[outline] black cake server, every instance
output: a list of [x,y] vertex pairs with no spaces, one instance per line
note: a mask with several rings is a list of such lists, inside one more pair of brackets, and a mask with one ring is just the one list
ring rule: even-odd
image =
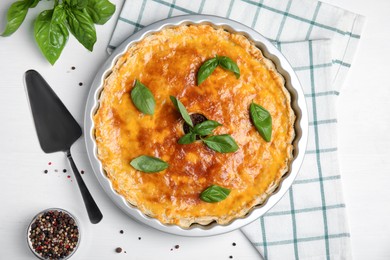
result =
[[65,152],[70,164],[77,182],[87,210],[90,221],[94,224],[100,222],[103,216],[97,205],[84,182],[72,158],[70,149],[72,144],[82,135],[82,131],[79,125],[49,85],[37,71],[33,70],[29,70],[24,73],[25,85],[33,117],[36,130],[41,148],[45,153],[49,153],[61,151]]

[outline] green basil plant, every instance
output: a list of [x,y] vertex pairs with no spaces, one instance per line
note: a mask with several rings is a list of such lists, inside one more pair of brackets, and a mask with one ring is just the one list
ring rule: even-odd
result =
[[[68,39],[70,31],[79,42],[91,52],[96,41],[96,35],[95,24],[103,24],[107,22],[115,12],[115,5],[107,0],[53,0],[54,4],[52,9],[43,11],[39,14],[34,23],[34,33],[35,39],[41,51],[47,60],[53,65],[58,59]],[[13,3],[9,8],[7,14],[7,22],[5,30],[1,35],[3,37],[12,35],[20,26],[23,22],[29,9],[37,6],[40,0],[21,0]]]

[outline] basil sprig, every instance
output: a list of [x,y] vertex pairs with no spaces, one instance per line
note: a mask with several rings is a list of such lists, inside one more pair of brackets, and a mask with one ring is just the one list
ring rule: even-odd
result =
[[[190,132],[180,138],[178,142],[180,144],[190,144],[196,141],[196,137],[200,137],[200,140],[206,144],[209,148],[215,151],[222,153],[228,153],[237,151],[239,147],[235,141],[231,136],[227,134],[219,135],[210,135],[215,128],[222,125],[214,120],[208,120],[196,125],[192,128],[190,128]],[[206,135],[207,137],[202,138]]]
[[217,185],[211,185],[200,194],[200,199],[206,202],[210,203],[214,203],[219,202],[226,199],[230,193],[230,189],[225,188]]
[[155,100],[153,95],[151,91],[144,85],[139,81],[137,79],[133,88],[131,91],[131,98],[134,104],[138,110],[145,114],[153,115],[155,108]]
[[266,109],[259,105],[252,102],[250,106],[250,114],[252,121],[254,124],[257,130],[265,141],[269,142],[271,140],[272,130],[272,119],[270,114]]
[[228,153],[237,151],[239,147],[235,141],[231,136],[227,134],[223,134],[223,135],[210,136],[203,139],[202,137],[202,140],[209,148],[215,151],[222,153]]
[[199,85],[209,77],[213,72],[218,65],[224,69],[230,71],[234,73],[237,79],[240,77],[240,70],[237,64],[230,58],[226,56],[218,56],[217,54],[217,56],[206,61],[202,64],[198,71],[197,76],[197,85]]
[[[107,0],[54,0],[54,5],[52,9],[41,12],[35,21],[34,26],[34,33],[35,39],[42,53],[49,62],[53,65],[58,59],[67,42],[70,31],[81,44],[91,52],[96,41],[96,32],[94,24],[103,24],[109,20],[115,11],[115,6]],[[41,0],[22,0],[13,3],[8,10],[7,15],[7,24],[5,30],[0,36],[8,36],[14,33],[20,27],[26,16],[29,8],[34,8]]]
[[175,107],[180,113],[185,122],[192,127],[193,127],[193,123],[190,116],[188,112],[182,103],[176,97],[172,96],[170,96],[170,98]]
[[185,135],[179,139],[178,143],[181,144],[190,144],[196,141],[196,138],[199,137],[203,136],[210,135],[215,128],[219,126],[221,126],[221,124],[216,121],[212,120],[207,120],[203,122],[195,125],[195,126],[190,128],[190,132]]
[[172,96],[170,98],[176,108],[180,113],[182,117],[188,125],[190,125],[189,133],[188,133],[181,137],[178,141],[179,144],[190,144],[196,141],[198,136],[210,149],[222,153],[228,153],[237,151],[239,147],[232,137],[228,134],[218,135],[211,135],[213,130],[217,127],[223,125],[218,122],[213,120],[207,120],[194,126],[190,116],[184,106],[179,100]]
[[142,155],[132,160],[130,163],[131,166],[140,171],[148,173],[153,173],[162,171],[168,168],[169,164],[164,161],[158,158],[150,156]]

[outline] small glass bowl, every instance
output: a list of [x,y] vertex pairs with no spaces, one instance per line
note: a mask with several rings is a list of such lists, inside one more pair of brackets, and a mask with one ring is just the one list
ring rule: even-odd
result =
[[65,260],[70,258],[77,250],[79,246],[81,239],[81,232],[79,222],[75,216],[66,210],[59,208],[49,208],[40,212],[36,215],[34,216],[27,229],[27,242],[30,249],[35,256],[39,259],[45,260],[50,259],[49,257],[45,258],[35,251],[32,245],[32,243],[29,236],[30,236],[30,232],[32,227],[32,225],[38,218],[40,216],[50,211],[57,211],[65,213],[71,217],[75,222],[75,225],[77,225],[78,233],[78,240],[76,245],[73,249],[73,250],[69,255],[62,258],[58,258],[58,259]]

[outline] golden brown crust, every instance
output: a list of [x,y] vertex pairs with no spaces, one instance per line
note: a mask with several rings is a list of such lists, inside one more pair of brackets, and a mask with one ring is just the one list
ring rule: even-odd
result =
[[[292,143],[294,136],[294,114],[290,104],[290,94],[284,86],[284,79],[276,70],[273,63],[262,55],[261,51],[242,35],[234,34],[206,25],[192,25],[165,29],[149,36],[130,47],[114,66],[110,75],[105,81],[99,108],[94,118],[98,156],[115,190],[147,215],[158,219],[165,224],[175,224],[185,228],[196,222],[205,225],[213,221],[225,224],[248,213],[254,206],[261,204],[278,185],[282,176],[287,172],[289,163],[292,159]],[[214,134],[230,134],[240,147],[235,153],[222,154],[211,150],[200,142],[181,146],[176,141],[183,135],[182,120],[169,99],[170,95],[176,96],[185,106],[190,113],[199,113],[224,125],[214,129]],[[216,55],[228,56],[238,63],[241,73],[240,79],[236,79],[234,75],[218,68],[200,86],[196,86],[196,74],[201,64]],[[151,90],[156,100],[156,109],[153,116],[143,115],[133,106],[129,93],[136,78]],[[273,130],[271,142],[265,143],[250,121],[249,106],[252,101],[266,108],[272,116]],[[131,167],[129,163],[132,159],[141,155],[157,156],[170,164],[168,169],[155,174],[142,173]],[[198,195],[212,183],[231,189],[231,193],[226,200],[216,203],[207,203],[200,200]]]

